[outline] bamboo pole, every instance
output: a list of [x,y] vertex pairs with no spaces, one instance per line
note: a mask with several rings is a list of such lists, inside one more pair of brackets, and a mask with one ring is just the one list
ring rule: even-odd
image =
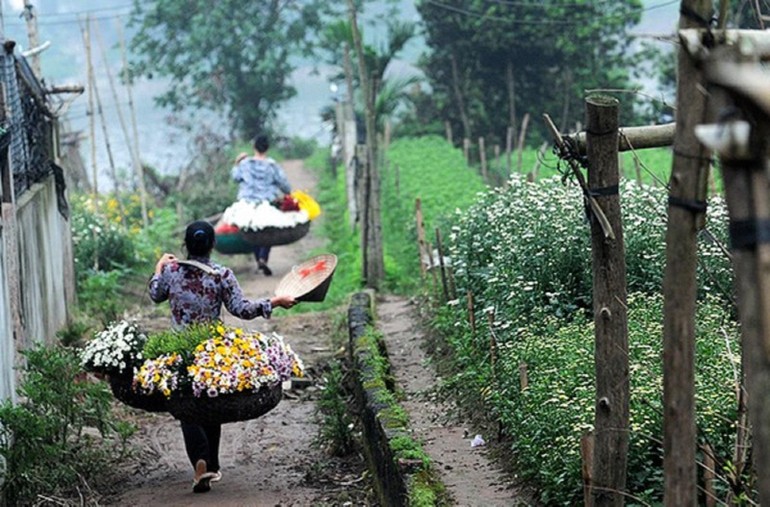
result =
[[122,23],[118,18],[118,35],[120,43],[121,57],[128,100],[128,106],[132,130],[133,141],[130,145],[132,149],[132,159],[139,189],[143,227],[146,228],[149,224],[147,204],[147,194],[144,176],[144,168],[141,162],[140,154],[138,133],[131,81],[128,71],[128,66],[126,53],[125,40]]
[[95,125],[93,82],[93,69],[91,55],[90,32],[90,15],[86,15],[85,26],[81,26],[82,35],[86,52],[88,91],[88,105],[90,146],[93,184],[93,199],[96,204],[98,192],[98,174],[96,158]]

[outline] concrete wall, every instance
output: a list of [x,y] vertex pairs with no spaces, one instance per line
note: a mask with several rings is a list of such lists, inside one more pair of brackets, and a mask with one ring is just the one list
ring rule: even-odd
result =
[[38,342],[53,342],[56,332],[66,324],[68,319],[68,309],[72,304],[74,281],[70,224],[58,211],[54,178],[50,177],[42,182],[34,185],[17,201],[17,230],[19,241],[19,260],[22,321],[25,333],[25,346]]
[[10,303],[5,265],[3,261],[5,254],[4,244],[0,240],[0,400],[11,399],[15,400],[15,375],[13,367],[15,360],[15,352],[12,322],[12,317],[10,309]]
[[[53,343],[57,331],[66,326],[75,298],[75,287],[72,242],[69,222],[58,211],[55,181],[52,176],[32,186],[12,205],[7,203],[3,205],[3,227],[0,231],[0,399],[15,398],[16,374],[14,367],[20,363],[19,351],[30,347],[36,343]],[[20,327],[14,325],[15,308],[19,309]],[[16,256],[12,252],[14,242],[16,246]],[[14,217],[6,216],[13,211]]]

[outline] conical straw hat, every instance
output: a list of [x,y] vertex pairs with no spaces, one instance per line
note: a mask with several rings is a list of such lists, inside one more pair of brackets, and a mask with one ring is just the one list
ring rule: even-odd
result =
[[276,295],[289,295],[299,301],[310,302],[318,302],[323,301],[327,292],[337,265],[337,257],[332,254],[322,254],[293,267],[291,271],[285,275],[276,288]]

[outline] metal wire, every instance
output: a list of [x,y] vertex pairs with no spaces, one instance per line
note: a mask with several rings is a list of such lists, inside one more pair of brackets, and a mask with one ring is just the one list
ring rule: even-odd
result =
[[19,60],[12,54],[2,54],[1,58],[2,80],[6,90],[7,109],[10,116],[6,119],[11,136],[10,155],[13,174],[14,193],[17,199],[33,185],[50,175],[53,171],[52,148],[53,120],[42,101],[41,95],[35,95],[33,88],[37,83],[29,82],[29,77],[25,77],[23,72],[19,72],[19,65],[25,65],[24,60]]

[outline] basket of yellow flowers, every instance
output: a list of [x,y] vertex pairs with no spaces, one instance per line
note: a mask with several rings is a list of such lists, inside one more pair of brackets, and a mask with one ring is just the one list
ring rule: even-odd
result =
[[[141,390],[149,392],[159,389],[167,396],[167,409],[174,417],[182,421],[200,424],[218,424],[255,419],[274,409],[282,399],[282,382],[292,377],[304,375],[302,362],[280,335],[274,333],[269,335],[217,324],[199,325],[164,333],[160,338],[172,347],[149,347],[148,358],[134,377]],[[158,354],[154,353],[165,348],[165,352]]]

